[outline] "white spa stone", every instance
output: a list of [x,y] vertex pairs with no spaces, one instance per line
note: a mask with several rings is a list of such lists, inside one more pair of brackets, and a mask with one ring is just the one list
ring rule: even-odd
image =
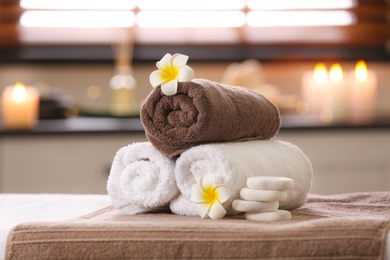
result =
[[256,221],[268,221],[268,222],[272,221],[276,221],[291,220],[291,214],[289,211],[283,210],[275,210],[277,211],[270,212],[250,213],[245,213],[245,218],[249,220]]
[[248,188],[242,188],[240,192],[240,195],[242,199],[250,201],[260,201],[264,202],[277,201],[282,201],[286,199],[287,197],[287,191],[271,190],[263,190]]
[[237,211],[244,212],[262,212],[273,211],[277,210],[279,206],[279,202],[278,201],[266,202],[253,201],[249,201],[238,199],[237,199],[232,202],[232,208]]
[[290,178],[284,177],[259,176],[252,176],[254,177],[249,177],[247,180],[247,186],[250,188],[255,189],[274,190],[283,191],[291,189],[294,185],[294,180]]

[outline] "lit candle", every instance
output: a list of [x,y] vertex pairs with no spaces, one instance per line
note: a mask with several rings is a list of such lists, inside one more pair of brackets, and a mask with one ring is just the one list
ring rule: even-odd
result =
[[331,66],[330,71],[330,83],[332,95],[332,108],[333,116],[335,120],[341,119],[344,117],[345,113],[346,102],[345,98],[346,88],[346,81],[344,78],[343,72],[342,68],[340,64],[336,63]]
[[35,88],[31,87],[26,87],[21,83],[16,83],[15,86],[7,86],[4,90],[2,96],[2,103],[3,117],[4,127],[8,129],[28,129],[33,128],[36,124],[39,112],[38,110],[39,106],[39,96],[38,92]]
[[328,75],[326,67],[324,63],[320,63],[315,66],[314,71],[309,71],[305,73],[302,78],[302,91],[303,101],[305,101],[309,107],[309,112],[313,113],[318,115],[322,113],[323,111],[328,109],[330,104],[331,98],[330,94],[331,94],[329,86]]
[[377,84],[377,77],[374,71],[368,70],[366,64],[363,60],[359,60],[356,65],[354,73],[350,77],[352,78],[348,95],[349,99],[348,102],[349,112],[353,120],[354,119],[361,119],[363,120],[371,118],[374,114],[376,98]]

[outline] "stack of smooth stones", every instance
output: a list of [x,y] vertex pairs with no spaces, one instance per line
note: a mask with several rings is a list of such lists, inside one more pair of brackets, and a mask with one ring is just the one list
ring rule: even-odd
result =
[[247,178],[247,187],[242,188],[240,191],[240,195],[241,199],[237,199],[233,201],[232,206],[235,211],[245,212],[245,218],[249,220],[260,221],[272,221],[291,220],[291,212],[284,210],[278,210],[279,206],[279,202],[287,198],[287,190],[291,189],[294,185],[293,179],[284,177],[255,176]]

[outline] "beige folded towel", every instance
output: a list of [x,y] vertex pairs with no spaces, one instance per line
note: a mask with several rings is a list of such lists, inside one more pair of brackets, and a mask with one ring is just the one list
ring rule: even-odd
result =
[[249,140],[263,140],[270,139],[278,133],[280,126],[280,116],[278,108],[270,101],[262,95],[244,88],[231,86],[227,86],[203,79],[195,79],[190,82],[180,83],[177,94],[170,96],[163,95],[160,87],[156,87],[148,96],[141,109],[141,118],[147,136],[151,143],[165,155],[169,157],[173,157],[194,146],[205,143],[226,142]]
[[386,238],[390,225],[390,192],[373,192],[327,196],[309,195],[308,202],[301,208],[291,211],[292,220],[277,222],[257,222],[245,220],[242,215],[215,220],[181,216],[170,213],[158,214],[125,215],[110,207],[77,219],[61,222],[41,222],[25,223],[17,226],[9,234],[5,259],[121,259],[271,259],[275,260],[286,259],[390,259],[386,252]]

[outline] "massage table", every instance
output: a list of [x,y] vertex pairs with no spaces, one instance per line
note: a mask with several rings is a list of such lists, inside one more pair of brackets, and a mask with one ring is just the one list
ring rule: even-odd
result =
[[0,194],[0,247],[1,259],[143,259],[160,258],[171,259],[175,258],[220,259],[227,258],[236,259],[390,259],[390,192],[372,192],[321,196],[310,193],[306,205],[292,211],[291,221],[271,222],[258,222],[246,220],[242,215],[226,217],[220,220],[202,219],[198,217],[178,216],[166,210],[136,215],[123,215],[111,205],[108,195],[21,194]]

